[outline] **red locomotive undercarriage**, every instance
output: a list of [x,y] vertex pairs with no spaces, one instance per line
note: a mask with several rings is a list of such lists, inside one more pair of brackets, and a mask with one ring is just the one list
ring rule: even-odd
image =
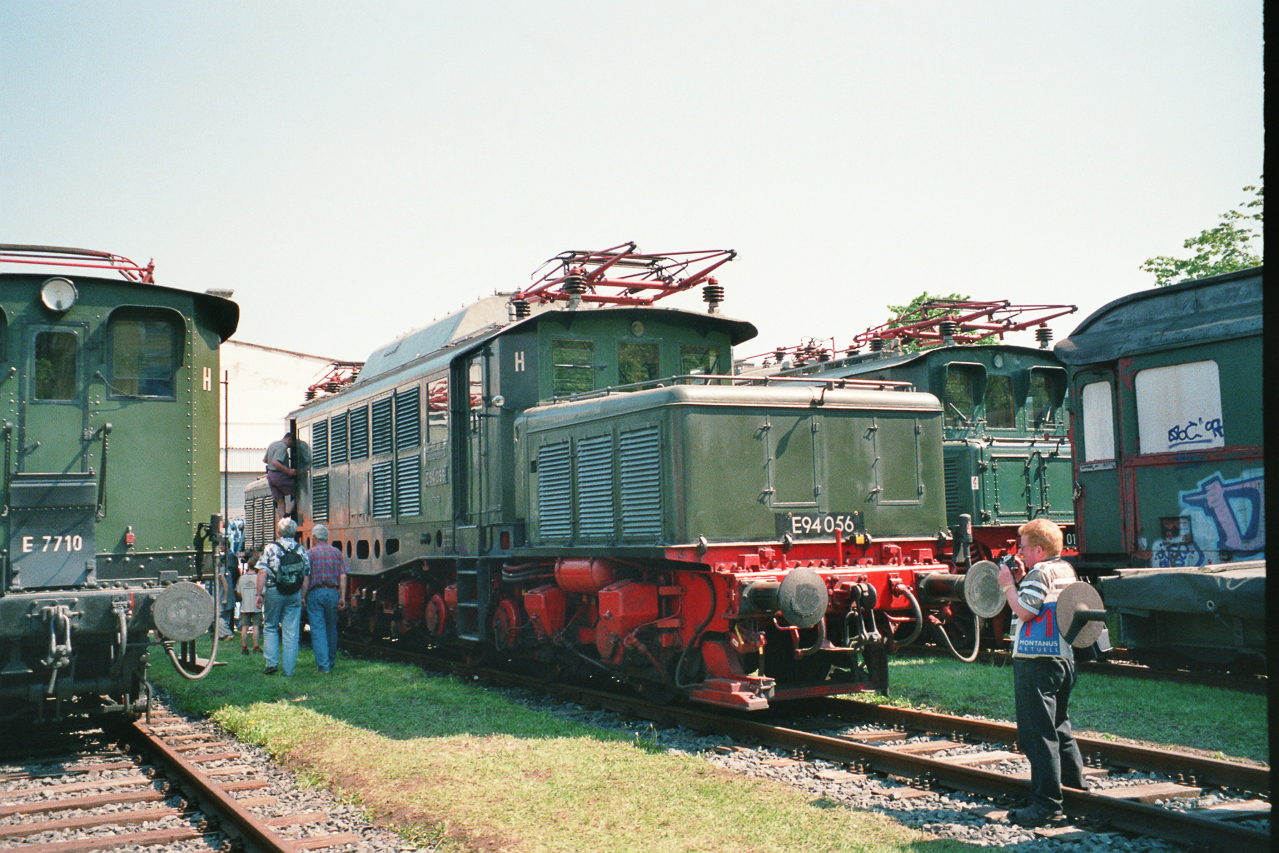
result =
[[[501,653],[550,665],[580,663],[609,672],[661,698],[679,696],[726,707],[757,711],[777,700],[887,689],[887,655],[918,637],[925,626],[972,618],[963,607],[966,579],[936,557],[936,541],[881,541],[858,535],[845,542],[837,530],[835,541],[811,541],[766,545],[705,545],[666,549],[664,559],[630,560],[606,556],[511,561],[501,567],[501,581],[491,589],[489,624],[484,636]],[[458,586],[452,561],[424,562],[392,578],[351,576],[348,613],[356,628],[380,636],[417,637],[441,644],[475,636],[459,628]]]

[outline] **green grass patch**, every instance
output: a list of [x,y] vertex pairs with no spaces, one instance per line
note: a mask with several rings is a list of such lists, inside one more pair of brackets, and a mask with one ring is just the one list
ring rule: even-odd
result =
[[[436,845],[441,851],[598,851],[602,853],[763,853],[774,850],[945,853],[978,849],[956,841],[931,839],[880,814],[845,809],[778,784],[726,774],[699,757],[665,754],[655,731],[612,732],[561,719],[452,677],[425,674],[404,664],[342,660],[330,676],[316,673],[309,649],[303,648],[295,677],[263,676],[261,656],[241,656],[234,644],[219,651],[226,664],[202,682],[185,682],[163,661],[152,669],[152,680],[168,689],[186,710],[208,715],[242,739],[260,745],[310,783],[334,791],[416,843]],[[1188,746],[1266,761],[1265,698],[1224,691],[1084,676],[1072,700],[1072,717],[1080,730],[1123,738]],[[891,662],[892,703],[1002,719],[1013,718],[1011,668],[930,658],[897,658]]]
[[[1076,730],[1085,734],[1202,750],[1228,757],[1269,763],[1267,696],[1221,689],[1082,673],[1070,700],[1070,716]],[[890,660],[890,704],[1006,720],[1015,719],[1011,666],[986,663],[966,664],[951,658],[901,656]]]
[[428,675],[403,664],[342,660],[331,675],[316,674],[310,652],[303,648],[295,677],[263,676],[261,657],[222,653],[226,663],[202,682],[185,682],[167,665],[154,666],[151,677],[188,710],[210,716],[239,737],[260,746],[309,781],[355,803],[417,844],[435,844],[441,851],[497,850],[533,853],[588,850],[603,853],[763,853],[778,850],[820,853],[954,853],[979,849],[958,841],[932,839],[881,814],[838,808],[777,783],[748,779],[721,771],[701,758],[656,751],[653,732],[623,733],[601,730],[528,708],[497,693],[445,676]]

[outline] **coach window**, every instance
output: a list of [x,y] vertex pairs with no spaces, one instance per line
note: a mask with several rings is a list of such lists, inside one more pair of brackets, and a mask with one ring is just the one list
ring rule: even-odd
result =
[[553,379],[553,396],[566,396],[588,392],[594,389],[594,345],[592,341],[570,340],[553,340],[552,345]]
[[180,352],[178,344],[181,338],[174,320],[163,316],[125,309],[113,313],[109,323],[108,332],[109,392],[112,397],[142,397],[176,399],[176,370],[180,363]]
[[1012,378],[1006,375],[988,375],[984,399],[984,406],[986,425],[991,428],[1014,428],[1015,409],[1013,401]]
[[1140,370],[1134,379],[1140,453],[1145,454],[1224,447],[1224,428],[1218,367],[1216,361],[1201,361]]
[[642,343],[630,341],[625,341],[618,344],[618,380],[621,385],[653,381],[659,378],[659,346],[655,343]]
[[945,411],[945,426],[955,428],[972,426],[977,402],[982,398],[984,391],[984,368],[978,364],[952,363],[946,366],[946,376],[943,394],[943,404]]
[[69,331],[41,331],[36,333],[34,341],[34,372],[33,399],[49,401],[73,401],[77,399],[77,387],[79,348],[76,334]]
[[1080,394],[1080,400],[1082,411],[1079,415],[1083,423],[1083,462],[1114,460],[1115,455],[1113,401],[1111,385],[1106,380],[1083,385]]
[[1057,425],[1061,422],[1060,411],[1064,398],[1067,383],[1065,371],[1058,368],[1040,368],[1030,368],[1029,375],[1029,382],[1027,420],[1027,428],[1034,429]]

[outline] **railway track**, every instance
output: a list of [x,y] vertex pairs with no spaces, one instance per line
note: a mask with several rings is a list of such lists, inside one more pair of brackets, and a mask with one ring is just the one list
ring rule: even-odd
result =
[[0,848],[60,853],[151,848],[167,850],[231,850],[246,853],[287,853],[331,849],[353,850],[362,839],[354,833],[330,830],[328,811],[299,811],[265,790],[269,784],[256,766],[244,763],[243,747],[163,711],[150,714],[150,721],[118,722],[101,729],[61,731],[23,745],[13,745],[0,755]]
[[[1002,822],[1009,804],[1029,794],[1029,764],[1017,750],[1015,725],[906,710],[832,698],[808,701],[788,713],[804,715],[802,724],[779,722],[779,714],[747,718],[700,707],[655,705],[612,692],[571,685],[553,684],[503,671],[375,646],[354,649],[357,653],[386,656],[504,685],[552,693],[562,699],[667,725],[730,736],[738,743],[763,745],[782,751],[776,761],[811,764],[813,775],[854,783],[873,775],[884,797],[910,798],[941,790],[965,792],[993,799],[986,812],[989,820]],[[1109,829],[1210,849],[1240,851],[1270,850],[1269,768],[1093,738],[1079,738],[1087,763],[1088,791],[1067,789],[1064,807],[1066,822],[1037,830],[1037,834],[1068,839]],[[1210,799],[1212,806],[1186,806]]]

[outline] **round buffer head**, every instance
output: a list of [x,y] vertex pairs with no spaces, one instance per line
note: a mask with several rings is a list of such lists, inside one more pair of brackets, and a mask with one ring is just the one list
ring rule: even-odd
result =
[[202,587],[194,583],[183,581],[164,588],[157,597],[153,606],[153,615],[157,629],[164,638],[175,641],[186,642],[194,640],[209,631],[214,617],[214,602],[212,596]]
[[1096,642],[1106,624],[1104,619],[1093,619],[1083,623],[1082,627],[1075,625],[1076,619],[1084,619],[1087,613],[1104,614],[1104,605],[1098,592],[1089,584],[1082,582],[1075,582],[1063,589],[1058,596],[1056,609],[1059,632],[1064,636],[1068,636],[1073,626],[1080,628],[1071,645],[1077,648],[1085,648]]
[[815,570],[805,567],[798,567],[790,571],[782,581],[778,589],[778,605],[783,615],[789,623],[800,628],[809,628],[815,626],[825,616],[829,597],[825,582]]
[[1000,588],[998,579],[999,569],[994,562],[983,560],[972,565],[965,573],[963,581],[963,595],[965,603],[974,614],[985,619],[991,619],[998,615],[1006,606],[1006,599]]

